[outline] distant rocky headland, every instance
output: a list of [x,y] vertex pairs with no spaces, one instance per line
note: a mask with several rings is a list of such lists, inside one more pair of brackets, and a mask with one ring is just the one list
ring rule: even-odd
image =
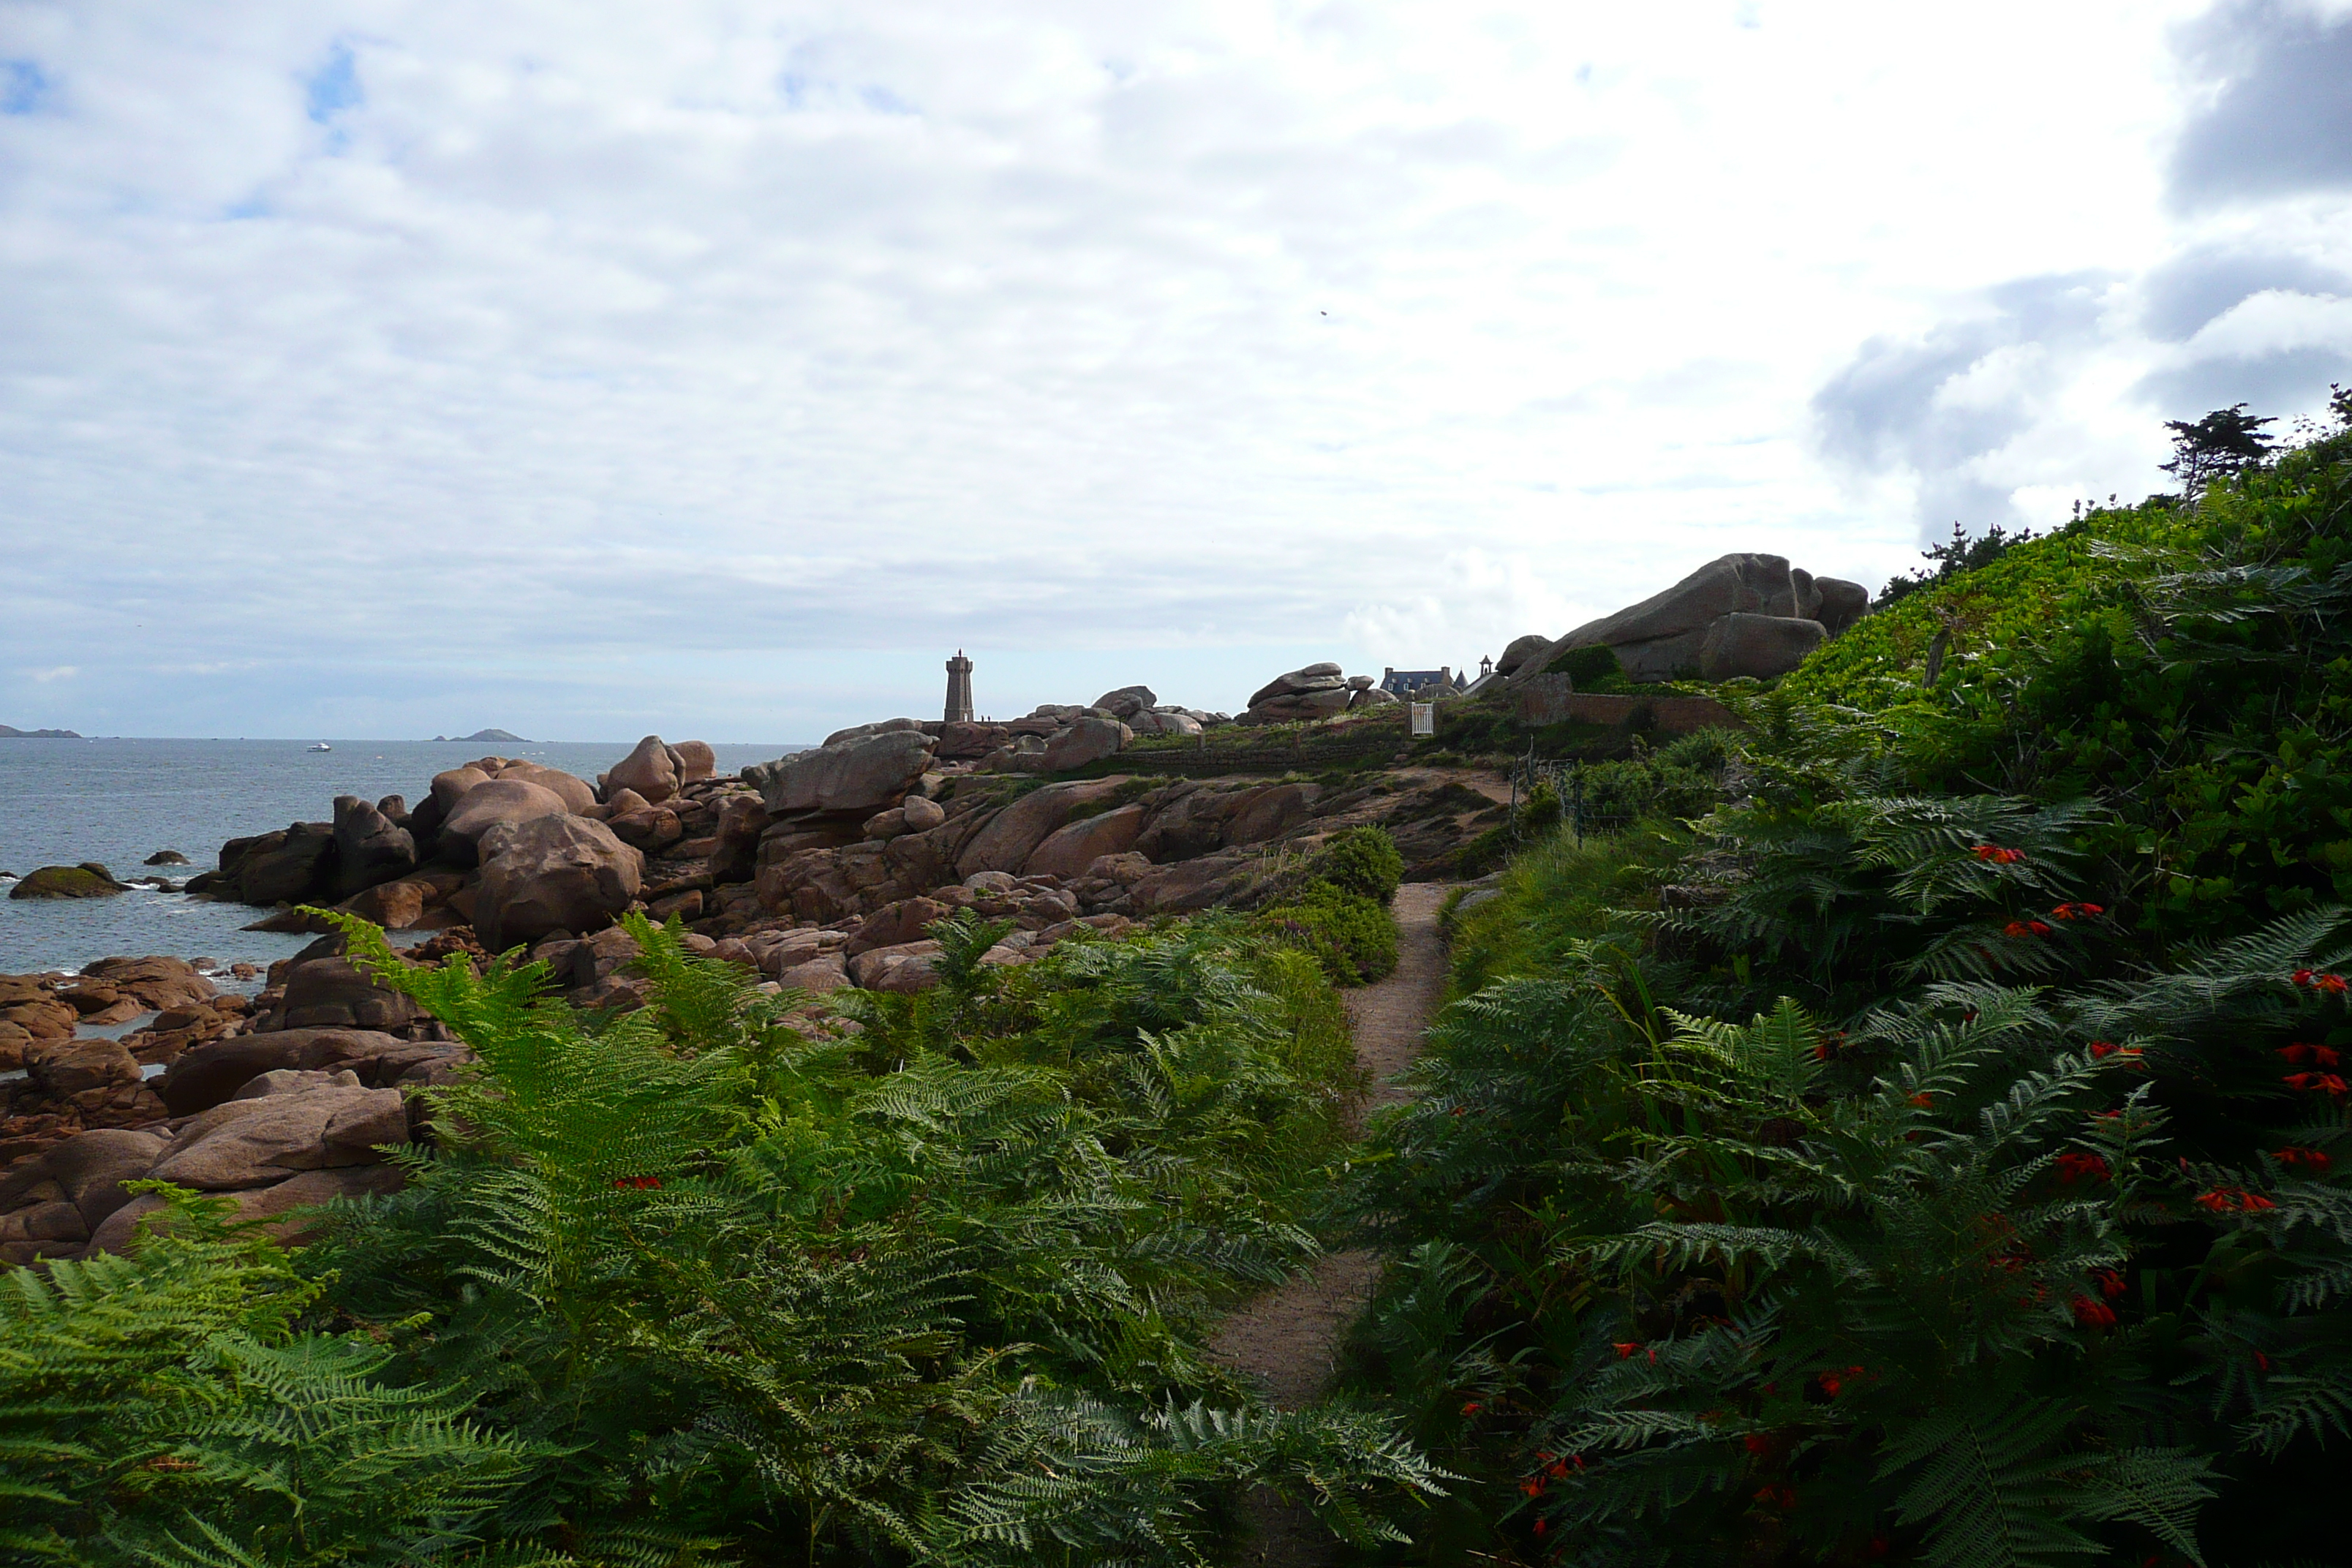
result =
[[434,742],[479,743],[529,743],[525,738],[502,729],[491,728],[478,731],[469,735],[456,737],[437,735],[432,738]]
[[71,730],[53,729],[22,730],[5,724],[0,724],[0,739],[10,738],[42,739],[80,739],[85,738]]

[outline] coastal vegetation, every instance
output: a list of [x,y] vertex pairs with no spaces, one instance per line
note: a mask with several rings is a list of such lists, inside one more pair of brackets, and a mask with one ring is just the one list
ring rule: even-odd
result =
[[651,1004],[618,1016],[584,1015],[545,995],[540,964],[405,966],[364,921],[337,917],[361,962],[446,1021],[480,1058],[476,1073],[425,1095],[438,1145],[405,1152],[406,1189],[350,1208],[330,1237],[294,1255],[226,1223],[226,1200],[178,1194],[141,1251],[16,1272],[0,1299],[0,1551],[8,1561],[183,1565],[348,1563],[1183,1563],[1211,1558],[1233,1528],[1226,1502],[1243,1484],[1275,1485],[1363,1545],[1394,1533],[1381,1505],[1437,1491],[1440,1477],[1378,1412],[1276,1413],[1256,1404],[1202,1352],[1219,1310],[1313,1255],[1307,1223],[1329,1189],[1355,1077],[1344,1019],[1316,963],[1224,916],[1113,942],[1076,941],[1017,971],[979,962],[1003,929],[968,915],[940,924],[941,984],[919,995],[869,995],[828,1027],[635,917]]
[[[412,964],[352,913],[316,910],[363,976],[454,1033],[472,1065],[424,1076],[400,1191],[340,1201],[294,1251],[235,1221],[235,1203],[146,1182],[146,1245],[14,1272],[0,1286],[0,1561],[205,1568],[381,1563],[1205,1563],[1243,1559],[1254,1487],[1307,1506],[1360,1563],[2027,1566],[2091,1561],[2261,1568],[2339,1555],[2329,1460],[2352,1436],[2352,1205],[2336,1168],[2352,1155],[2352,400],[2335,432],[2273,450],[2253,420],[2184,423],[2183,494],[2089,510],[2053,532],[1958,540],[1786,677],[1709,687],[1742,726],[1671,737],[1642,722],[1526,724],[1503,697],[1447,702],[1423,742],[1383,712],[1328,731],[1162,734],[1119,753],[1170,764],[1123,783],[979,775],[915,827],[904,799],[859,843],[793,849],[921,876],[832,927],[704,934],[629,915],[619,931]],[[1346,1244],[1373,1249],[1378,1279],[1320,1404],[1275,1410],[1211,1349],[1226,1314]],[[1341,995],[1397,970],[1399,880],[1487,872],[1444,910],[1450,989],[1402,1103],[1356,1133],[1362,1084]],[[958,863],[988,833],[1069,863],[1069,883]],[[1221,752],[1294,774],[1243,789],[1170,778]],[[1533,753],[1508,801],[1433,761]],[[1605,647],[1547,658],[1582,692],[1631,683]],[[723,835],[750,805],[693,799],[675,816]],[[787,977],[865,975],[819,1003]]]
[[2352,1272],[2352,1211],[2336,1167],[2346,1161],[2347,756],[2352,712],[2352,435],[2342,431],[2210,480],[2200,497],[2103,509],[1915,588],[1771,689],[1728,693],[1752,728],[1726,749],[1712,811],[1661,806],[1617,832],[1541,843],[1455,920],[1455,992],[1417,1072],[1423,1097],[1377,1127],[1356,1210],[1389,1268],[1351,1345],[1353,1387],[1389,1405],[1457,1482],[1404,1557],[1422,1562],[2254,1564],[2330,1558],[2341,1531],[2326,1479],[2352,1423],[2352,1344],[2341,1296]]

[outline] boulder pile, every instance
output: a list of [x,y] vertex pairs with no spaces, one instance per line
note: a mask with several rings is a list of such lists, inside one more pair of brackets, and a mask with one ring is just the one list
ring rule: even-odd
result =
[[1027,716],[1003,723],[957,723],[942,726],[937,753],[941,762],[971,760],[979,772],[1051,773],[1080,767],[1115,754],[1137,736],[1192,735],[1232,722],[1227,714],[1160,703],[1150,687],[1136,685],[1104,693],[1088,705],[1042,704]]
[[1280,675],[1253,694],[1238,723],[1255,725],[1330,720],[1349,712],[1394,705],[1400,699],[1380,689],[1374,678],[1365,675],[1348,677],[1338,663],[1321,662]]
[[[1429,865],[1504,816],[1504,805],[1464,786],[1362,785],[1337,795],[1314,783],[1114,776],[1057,783],[985,773],[939,754],[947,727],[895,720],[830,736],[828,745],[720,778],[689,749],[649,741],[595,784],[491,757],[439,774],[419,803],[339,801],[333,820],[227,846],[215,896],[271,887],[312,899],[382,876],[341,903],[387,926],[436,929],[403,956],[420,963],[522,947],[573,1005],[625,1010],[646,1000],[635,941],[611,921],[627,908],[686,922],[685,945],[777,991],[919,990],[938,983],[936,921],[964,910],[1010,926],[982,958],[991,966],[1025,965],[1067,941],[1116,939],[1139,919],[1265,897],[1280,842],[1377,820]],[[355,966],[335,931],[269,967],[257,996],[223,993],[210,974],[177,959],[104,959],[77,975],[0,976],[0,1263],[29,1262],[121,1247],[154,1202],[131,1200],[121,1183],[151,1175],[232,1196],[247,1217],[269,1220],[337,1194],[387,1191],[400,1179],[382,1153],[422,1133],[408,1089],[442,1080],[471,1058],[439,1022]],[[1038,716],[1034,737],[1060,755],[1094,734],[1169,716],[1134,688],[1083,710]],[[79,1031],[128,1026],[119,1039]]]
[[[190,879],[189,893],[258,905],[331,904],[393,929],[477,928],[509,946],[553,931],[589,931],[608,924],[648,889],[646,858],[677,844],[713,836],[725,801],[750,792],[717,780],[712,748],[697,741],[672,745],[649,735],[596,784],[526,760],[488,756],[437,773],[414,810],[397,795],[372,804],[349,795],[335,800],[332,822],[303,823],[223,845],[217,869]],[[259,923],[263,929],[316,929],[316,921],[288,911]],[[699,889],[665,886],[656,899]]]
[[1770,679],[1792,671],[1813,649],[1852,626],[1868,610],[1869,592],[1857,584],[1812,574],[1776,554],[1731,553],[1717,559],[1655,595],[1550,640],[1527,636],[1514,640],[1496,668],[1516,685],[1544,674],[1561,655],[1584,647],[1608,646],[1627,677],[1637,681],[1660,681],[1694,676],[1711,681],[1739,678]]

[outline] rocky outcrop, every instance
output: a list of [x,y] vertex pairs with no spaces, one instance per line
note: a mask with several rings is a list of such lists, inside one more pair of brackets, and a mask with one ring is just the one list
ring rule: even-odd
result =
[[649,804],[659,804],[676,794],[680,783],[678,770],[667,746],[658,736],[649,735],[643,738],[630,753],[603,778],[607,800],[619,790],[631,790]]
[[1038,771],[1049,773],[1074,771],[1117,755],[1134,737],[1134,731],[1120,721],[1089,716],[1078,719],[1048,740],[1040,757]]
[[1046,785],[1023,796],[994,814],[966,844],[956,859],[955,869],[963,878],[983,871],[1019,872],[1038,846],[1068,820],[1075,809],[1109,795],[1117,785],[1111,781],[1087,781]]
[[46,866],[26,874],[10,889],[11,900],[74,899],[110,897],[128,890],[103,864],[89,862],[73,866]]
[[643,884],[643,857],[639,851],[621,842],[605,824],[568,815],[546,815],[495,826],[481,837],[483,873],[472,921],[491,952],[528,943],[553,931],[578,933],[601,930],[631,904]]
[[380,1145],[406,1143],[410,1131],[404,1097],[395,1090],[367,1089],[348,1070],[266,1072],[244,1086],[228,1100],[199,1114],[182,1126],[149,1173],[150,1178],[209,1192],[269,1185],[299,1172],[378,1162]]
[[268,1021],[287,1031],[320,1027],[374,1030],[402,1029],[424,1016],[421,1009],[410,998],[380,985],[344,957],[331,956],[309,959],[294,963],[286,974],[281,1009]]
[[1495,665],[1495,673],[1507,677],[1517,672],[1530,658],[1549,647],[1552,639],[1545,635],[1530,633],[1514,638],[1506,647]]
[[1323,662],[1285,673],[1254,692],[1238,721],[1246,724],[1264,724],[1329,719],[1348,710],[1356,692],[1337,663]]
[[547,787],[520,779],[487,780],[466,790],[451,811],[440,833],[439,856],[461,865],[478,864],[484,857],[484,839],[494,828],[517,826],[544,817],[568,817],[569,810],[562,797]]
[[767,810],[773,816],[855,812],[867,815],[898,802],[930,766],[933,741],[918,728],[859,735],[743,770],[743,779],[760,791]]
[[[1818,579],[1778,555],[1749,552],[1722,555],[1653,597],[1578,628],[1526,658],[1511,673],[1515,683],[1545,672],[1563,654],[1583,647],[1608,646],[1629,678],[1638,681],[1664,680],[1696,674],[1714,680],[1743,676],[1767,679],[1785,673],[1832,633],[1818,616],[1826,612],[1848,626],[1868,602],[1866,591],[1838,579]],[[1758,619],[1804,624],[1811,631],[1756,626]],[[1732,616],[1747,618],[1735,628],[1721,626]]]
[[1722,616],[1710,625],[1701,649],[1698,667],[1700,677],[1712,681],[1745,676],[1765,679],[1792,670],[1829,638],[1825,626],[1815,620],[1737,613]]
[[1069,823],[1045,838],[1028,857],[1021,868],[1026,875],[1076,879],[1099,858],[1122,854],[1133,848],[1148,814],[1144,806],[1132,805]]
[[333,839],[336,884],[340,896],[348,897],[413,870],[416,863],[415,841],[406,829],[394,824],[379,806],[349,795],[334,799]]
[[222,869],[226,872],[232,862],[232,850],[241,843],[251,847],[235,858],[235,899],[248,904],[264,905],[301,901],[331,887],[335,842],[331,822],[304,822],[248,840],[234,840],[222,850]]
[[[140,1223],[164,1207],[160,1199],[131,1196],[122,1184],[148,1178],[238,1197],[239,1218],[268,1219],[338,1196],[392,1190],[401,1183],[398,1170],[381,1164],[383,1148],[408,1142],[415,1123],[404,1086],[444,1079],[467,1055],[459,1046],[405,1042],[360,1031],[298,1030],[274,1035],[224,1039],[188,1052],[161,1080],[169,1100],[142,1090],[151,1108],[146,1126],[68,1131],[0,1173],[0,1263],[18,1264],[130,1247]],[[272,1231],[288,1242],[301,1239],[299,1226]]]
[[155,1082],[155,1091],[172,1117],[185,1117],[225,1102],[253,1079],[272,1071],[349,1070],[367,1087],[385,1089],[440,1081],[470,1057],[464,1047],[446,1041],[410,1041],[379,1030],[315,1027],[230,1037],[196,1046],[184,1052]]

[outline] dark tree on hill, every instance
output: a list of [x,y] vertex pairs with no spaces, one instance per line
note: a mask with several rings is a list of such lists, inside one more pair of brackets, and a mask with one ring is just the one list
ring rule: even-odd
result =
[[2175,457],[2161,468],[2179,480],[2184,498],[2195,499],[2213,479],[2235,475],[2265,460],[2275,445],[2263,429],[2276,421],[2269,417],[2253,418],[2245,412],[2247,405],[2243,403],[2210,412],[2197,422],[2167,421],[2167,427],[2173,435]]
[[1922,552],[1923,559],[1934,563],[1933,570],[1898,575],[1888,582],[1874,600],[1873,610],[1883,609],[1918,589],[1988,565],[2011,548],[2037,536],[2030,528],[2012,533],[1995,523],[1981,536],[1969,537],[1958,521],[1953,523],[1951,541]]

